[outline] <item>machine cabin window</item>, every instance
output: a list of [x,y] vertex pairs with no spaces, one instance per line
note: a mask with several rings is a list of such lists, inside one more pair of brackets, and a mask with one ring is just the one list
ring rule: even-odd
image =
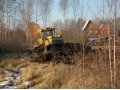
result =
[[47,38],[49,36],[53,36],[53,31],[44,31],[46,32],[42,32],[42,36],[43,38]]

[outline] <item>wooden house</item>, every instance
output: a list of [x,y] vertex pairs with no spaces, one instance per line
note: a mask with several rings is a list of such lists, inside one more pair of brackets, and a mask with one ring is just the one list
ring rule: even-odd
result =
[[104,24],[100,26],[99,26],[93,22],[89,20],[89,21],[86,22],[82,30],[83,31],[85,32],[86,36],[86,37],[91,38],[97,38],[104,37],[108,37],[108,36],[110,33],[109,27],[108,26]]

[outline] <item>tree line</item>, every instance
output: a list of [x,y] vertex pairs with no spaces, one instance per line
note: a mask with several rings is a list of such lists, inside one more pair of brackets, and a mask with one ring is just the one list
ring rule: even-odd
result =
[[[52,26],[60,30],[70,30],[74,31],[77,30],[81,30],[83,26],[87,20],[85,18],[86,16],[84,15],[90,14],[85,12],[87,11],[83,8],[88,8],[88,11],[90,6],[85,6],[85,4],[84,0],[58,0],[57,2],[59,6],[59,13],[61,13],[63,17],[63,21],[62,19],[51,22],[53,21],[51,20],[55,18],[51,18],[51,14],[54,13],[52,8],[56,8],[55,3],[56,0],[0,0],[0,34],[1,42],[7,40],[9,36],[12,42],[15,38],[16,32],[14,33],[15,30],[18,30],[25,33],[27,32],[25,31],[28,26],[29,23],[33,21],[39,24],[41,24],[41,28],[45,27],[46,26]],[[117,30],[114,32],[119,35],[116,31],[120,32],[119,30],[120,26],[120,10],[119,12],[120,1],[118,0],[101,0],[102,2],[101,3],[96,10],[98,10],[98,13],[95,14],[93,18],[93,21],[98,25],[105,24],[103,23],[108,24],[111,30]],[[71,15],[71,19],[70,17]],[[115,25],[115,29],[114,27]],[[23,41],[25,41],[24,39]],[[54,15],[55,17],[55,14]]]

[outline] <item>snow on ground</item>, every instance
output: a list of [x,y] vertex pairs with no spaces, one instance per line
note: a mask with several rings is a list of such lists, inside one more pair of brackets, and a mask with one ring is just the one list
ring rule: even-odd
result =
[[11,72],[7,70],[2,71],[5,73],[3,74],[10,74]]
[[16,85],[12,86],[10,86],[6,85],[3,89],[13,89],[17,88]]
[[30,81],[26,81],[22,83],[25,85],[29,85],[30,83]]
[[4,81],[0,83],[1,86],[7,85],[9,81]]
[[[14,89],[18,87],[16,86],[18,82],[21,78],[20,74],[19,76],[20,72],[21,72],[26,68],[20,68],[18,69],[14,68],[13,71],[5,70],[4,69],[4,74],[13,74],[13,76],[11,77],[5,77],[3,81],[1,82],[0,83],[1,86],[4,86],[3,89]],[[30,83],[31,82],[27,81],[23,83],[26,85],[29,85]],[[13,81],[13,85],[9,85],[10,80],[11,81]]]
[[22,71],[26,68],[20,68],[19,71]]

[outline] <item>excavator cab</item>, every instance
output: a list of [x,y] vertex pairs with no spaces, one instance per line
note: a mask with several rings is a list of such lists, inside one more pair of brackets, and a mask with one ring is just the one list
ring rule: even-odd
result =
[[55,35],[55,28],[48,28],[44,29],[41,29],[40,34],[40,38],[38,38],[38,44],[41,45],[47,46],[51,44],[55,44],[64,43],[63,40],[63,38],[59,36]]
[[55,33],[55,28],[45,28],[47,29],[42,29],[41,32],[41,36],[44,40],[45,39],[49,36],[53,36]]

